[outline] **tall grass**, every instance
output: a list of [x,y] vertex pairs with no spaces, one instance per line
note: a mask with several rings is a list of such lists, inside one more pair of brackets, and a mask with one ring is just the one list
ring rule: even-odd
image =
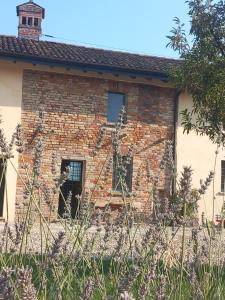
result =
[[[184,167],[175,192],[172,188],[163,200],[159,196],[159,176],[153,176],[149,170],[146,174],[149,178],[153,208],[147,220],[143,221],[140,213],[133,206],[135,199],[126,183],[127,167],[132,158],[134,150],[131,145],[125,159],[120,155],[121,137],[124,127],[125,111],[123,109],[112,136],[112,155],[108,158],[102,171],[107,177],[112,164],[112,156],[116,157],[119,179],[118,183],[122,191],[123,204],[116,214],[111,211],[110,202],[103,210],[95,209],[91,193],[83,192],[79,198],[79,209],[75,218],[71,219],[71,195],[64,199],[66,208],[64,218],[59,218],[57,224],[51,224],[51,216],[55,211],[53,196],[61,192],[60,188],[70,175],[69,167],[58,178],[55,169],[55,153],[52,160],[52,175],[55,183],[53,188],[40,183],[44,144],[43,136],[37,139],[34,151],[33,166],[23,165],[26,178],[17,173],[24,186],[24,197],[26,205],[19,221],[11,226],[6,219],[0,242],[0,296],[4,299],[42,300],[79,299],[155,299],[159,300],[172,299],[225,299],[224,238],[222,228],[217,228],[205,219],[205,226],[199,225],[196,220],[197,203],[213,179],[212,171],[199,188],[193,189],[191,181],[192,171],[190,167]],[[19,152],[23,161],[24,140],[22,127],[18,125],[10,143],[6,141],[3,130],[0,130],[0,146],[3,157],[4,171],[11,160],[13,146]],[[173,161],[173,143],[166,141],[165,151],[160,170],[171,169],[171,182],[175,181],[172,176],[176,177]],[[101,148],[105,130],[101,130],[97,142],[95,151]],[[49,218],[45,218],[41,205],[43,198],[49,209]],[[45,113],[41,112],[39,132],[43,131]],[[137,174],[136,183],[141,191],[140,181]],[[33,219],[34,210],[38,217],[35,223]]]

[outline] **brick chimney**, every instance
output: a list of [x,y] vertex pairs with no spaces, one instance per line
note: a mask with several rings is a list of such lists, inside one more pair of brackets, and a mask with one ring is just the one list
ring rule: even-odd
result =
[[40,6],[32,1],[33,0],[30,0],[30,1],[17,6],[17,16],[19,17],[18,36],[20,38],[24,38],[36,40],[39,40],[40,37],[42,32],[42,28],[41,26],[43,18],[44,20],[45,14],[45,9]]

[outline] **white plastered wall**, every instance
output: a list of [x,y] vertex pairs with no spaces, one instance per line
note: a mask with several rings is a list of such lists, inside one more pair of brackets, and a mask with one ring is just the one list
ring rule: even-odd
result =
[[[23,71],[22,67],[16,64],[0,61],[0,112],[2,124],[0,124],[1,128],[3,128],[7,141],[10,142],[13,133],[17,124],[21,122],[21,112],[22,90],[22,75]],[[16,151],[13,152],[14,157],[7,164],[6,180],[5,195],[4,200],[3,215],[4,219],[10,222],[14,222],[15,212],[16,186],[17,178],[17,174],[13,167],[14,166],[16,170],[18,166],[18,155]],[[7,202],[8,204],[8,215],[7,212]]]
[[177,136],[177,170],[179,175],[182,170],[183,166],[191,166],[194,171],[193,176],[193,188],[200,188],[200,179],[204,180],[211,170],[213,171],[215,166],[215,174],[214,184],[212,183],[204,196],[200,199],[198,213],[200,219],[203,211],[205,213],[205,217],[212,221],[213,215],[213,197],[214,199],[214,208],[215,216],[221,213],[221,210],[225,196],[221,191],[221,160],[225,160],[225,150],[219,149],[216,161],[216,166],[215,163],[215,153],[217,149],[217,145],[213,144],[206,136],[200,136],[193,132],[190,132],[188,135],[183,133],[183,128],[181,124],[182,120],[182,115],[181,117],[180,112],[187,108],[190,112],[192,105],[192,97],[186,93],[182,93],[179,97],[178,106]]

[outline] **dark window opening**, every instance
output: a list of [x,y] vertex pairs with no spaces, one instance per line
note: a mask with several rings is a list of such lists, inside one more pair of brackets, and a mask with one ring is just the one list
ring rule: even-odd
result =
[[4,198],[5,190],[5,180],[6,166],[3,159],[0,159],[0,217],[4,216],[3,215]]
[[23,16],[22,19],[22,25],[26,25],[27,23],[27,18]]
[[39,24],[39,22],[38,18],[34,18],[34,26],[36,26],[36,28]]
[[119,115],[121,111],[122,107],[126,105],[125,98],[125,94],[117,93],[110,93],[112,92],[108,93],[108,102],[107,117],[107,121],[111,123],[115,123],[118,121]]
[[124,193],[126,194],[132,191],[132,183],[133,163],[133,159],[126,156],[121,156],[117,154],[118,155],[114,155],[113,162],[113,183],[112,185],[113,191]]
[[[61,172],[65,171],[66,167],[70,166],[70,175],[69,177],[61,187],[59,198],[59,200],[58,213],[60,217],[65,218],[70,217],[75,218],[77,214],[79,206],[79,196],[81,195],[82,189],[82,180],[83,166],[83,162],[79,161],[63,160],[61,166]],[[69,212],[70,216],[67,216]]]
[[28,17],[28,25],[31,26],[32,26],[32,22],[33,24],[32,20],[33,21],[32,18],[33,17]]
[[225,161],[221,161],[221,192],[225,192]]

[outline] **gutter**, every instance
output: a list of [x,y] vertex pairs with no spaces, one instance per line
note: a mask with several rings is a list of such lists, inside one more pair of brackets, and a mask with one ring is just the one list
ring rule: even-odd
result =
[[114,67],[99,65],[95,65],[83,63],[77,63],[60,61],[55,59],[41,58],[23,55],[18,55],[0,54],[0,60],[5,60],[23,62],[29,63],[33,64],[46,65],[53,67],[58,67],[63,68],[80,70],[85,71],[91,71],[108,73],[112,73],[116,75],[124,75],[136,77],[144,77],[148,79],[157,79],[163,81],[168,82],[168,76],[164,73],[160,72],[142,71],[123,68]]

